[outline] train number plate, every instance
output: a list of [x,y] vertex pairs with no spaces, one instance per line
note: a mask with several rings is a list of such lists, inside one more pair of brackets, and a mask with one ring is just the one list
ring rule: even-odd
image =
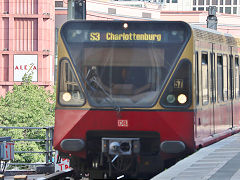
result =
[[183,79],[175,79],[174,82],[174,88],[183,88]]
[[128,120],[118,120],[118,127],[128,127]]

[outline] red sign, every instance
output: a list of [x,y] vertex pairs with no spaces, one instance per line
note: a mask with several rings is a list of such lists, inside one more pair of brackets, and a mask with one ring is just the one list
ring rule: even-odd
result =
[[70,168],[70,160],[65,158],[61,158],[59,163],[58,161],[57,163],[58,159],[59,153],[57,150],[55,153],[55,162],[54,160],[55,164],[55,172],[62,171],[64,171]]
[[30,65],[16,65],[14,68],[14,70],[37,70],[37,67],[34,65],[28,66]]
[[128,127],[128,120],[118,120],[118,127]]

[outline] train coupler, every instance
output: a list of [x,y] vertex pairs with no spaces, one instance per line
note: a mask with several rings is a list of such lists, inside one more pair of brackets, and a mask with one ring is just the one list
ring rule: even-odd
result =
[[100,160],[100,164],[103,164],[103,156],[107,157],[108,166],[109,172],[108,171],[109,176],[112,176],[112,174],[123,174],[128,172],[131,171],[131,172],[136,170],[136,165],[137,157],[140,152],[140,139],[138,138],[104,138],[106,137],[102,138],[102,151]]

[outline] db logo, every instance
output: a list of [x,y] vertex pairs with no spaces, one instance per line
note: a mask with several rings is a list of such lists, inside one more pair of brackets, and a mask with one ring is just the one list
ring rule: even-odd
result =
[[118,120],[118,127],[128,127],[128,120]]

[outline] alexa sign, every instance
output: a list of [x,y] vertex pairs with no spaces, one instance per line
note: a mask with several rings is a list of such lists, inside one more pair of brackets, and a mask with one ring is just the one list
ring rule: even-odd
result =
[[36,55],[14,55],[14,81],[21,81],[25,73],[29,74],[33,73],[32,76],[32,80],[33,82],[37,82],[38,80],[38,56]]

